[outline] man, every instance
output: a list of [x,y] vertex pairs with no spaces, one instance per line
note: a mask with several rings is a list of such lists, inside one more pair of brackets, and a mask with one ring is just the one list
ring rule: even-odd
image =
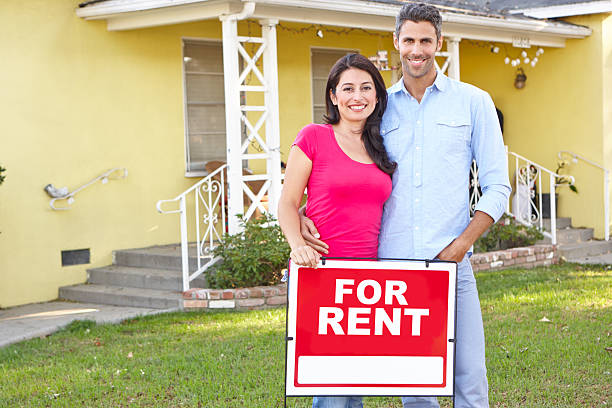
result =
[[[436,258],[458,262],[456,367],[455,372],[455,407],[488,407],[488,391],[485,362],[484,335],[479,300],[468,252],[478,237],[504,213],[510,191],[507,170],[507,161],[495,107],[489,95],[476,87],[448,78],[435,70],[434,59],[443,44],[440,13],[434,6],[422,4],[404,4],[397,17],[393,43],[400,54],[403,78],[388,90],[388,106],[381,125],[381,131],[389,156],[399,164],[393,176],[393,191],[384,208],[378,254],[380,258],[408,258],[429,259]],[[474,216],[470,221],[468,178],[472,158],[477,162],[483,195],[477,205]],[[319,235],[308,218],[302,218],[302,229],[305,239],[314,247],[324,253],[326,244],[315,238]],[[429,397],[402,397],[404,407],[438,407],[437,399]],[[352,398],[329,398],[326,407],[358,406]]]

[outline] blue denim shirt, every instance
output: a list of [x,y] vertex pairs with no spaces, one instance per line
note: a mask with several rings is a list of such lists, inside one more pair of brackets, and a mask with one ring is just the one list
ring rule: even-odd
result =
[[476,206],[476,210],[483,211],[497,221],[506,210],[508,198],[511,190],[508,177],[507,157],[494,104],[487,93],[471,85],[450,79],[439,72],[435,81],[426,91],[420,103],[407,91],[402,80],[388,89],[388,105],[381,124],[381,132],[389,157],[399,164],[393,176],[393,190],[384,207],[379,243],[378,257],[431,259],[464,231],[470,221],[469,208],[469,176],[472,157],[476,160],[479,170],[479,180],[483,194]]

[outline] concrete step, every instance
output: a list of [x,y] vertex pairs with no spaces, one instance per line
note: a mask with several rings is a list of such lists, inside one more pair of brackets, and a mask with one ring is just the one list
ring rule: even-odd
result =
[[115,286],[91,284],[83,284],[81,285],[67,286],[59,288],[59,298],[72,301],[113,305],[121,306],[140,307],[158,309],[173,309],[182,308],[182,294],[178,292],[136,288],[127,288]]
[[[590,228],[566,228],[564,229],[557,229],[557,244],[569,244],[574,243],[587,242],[593,238],[594,229]],[[550,244],[552,239],[546,237],[542,240],[538,241],[538,243]]]
[[[556,219],[556,228],[559,229],[563,229],[570,228],[571,226],[571,218],[567,217],[560,217]],[[544,218],[543,221],[543,225],[545,230],[550,231],[550,218]]]
[[574,262],[584,264],[593,264],[612,265],[612,253],[607,253],[609,254],[596,255],[577,258],[572,258],[571,261]]
[[[113,264],[122,266],[146,268],[161,269],[165,269],[181,271],[182,267],[181,256],[181,249],[180,244],[170,244],[172,245],[155,246],[144,248],[117,250],[113,251]],[[197,264],[196,253],[196,247],[194,243],[189,246],[189,260],[190,270],[194,270]]]
[[583,258],[589,256],[595,256],[605,254],[612,252],[612,241],[591,241],[587,242],[558,245],[558,254],[564,257],[569,261],[574,259]]
[[[89,269],[87,282],[91,284],[136,288],[172,291],[182,291],[182,273],[179,271],[166,269],[144,268],[138,268],[126,266],[114,265],[110,265],[101,268]],[[190,287],[195,288],[208,288],[204,273],[190,283]]]

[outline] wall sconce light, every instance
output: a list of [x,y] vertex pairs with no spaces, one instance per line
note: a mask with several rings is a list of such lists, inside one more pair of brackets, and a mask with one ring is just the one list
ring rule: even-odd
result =
[[520,89],[524,88],[526,83],[527,78],[522,68],[518,68],[517,71],[514,84],[515,88]]
[[69,193],[69,191],[67,187],[57,188],[55,187],[51,184],[47,184],[44,188],[44,190],[50,197],[55,198],[61,198],[66,197]]

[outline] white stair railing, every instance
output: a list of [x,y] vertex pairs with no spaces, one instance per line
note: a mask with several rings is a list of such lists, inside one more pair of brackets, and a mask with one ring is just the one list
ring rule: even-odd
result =
[[[515,217],[516,220],[526,226],[536,226],[544,236],[550,238],[553,245],[557,244],[556,234],[557,230],[556,225],[556,221],[557,217],[555,193],[557,179],[560,175],[516,153],[508,151],[508,159],[514,159],[515,167],[513,183],[514,193],[512,201],[512,205],[508,205],[508,213]],[[542,199],[543,192],[542,173],[548,173],[550,220],[550,231],[546,231],[543,222],[543,211],[544,209]],[[570,184],[574,183],[573,177],[570,176],[571,180]]]
[[571,151],[563,150],[558,152],[558,158],[563,160],[565,155],[571,157],[572,161],[576,163],[580,160],[586,163],[603,171],[603,187],[604,195],[603,193],[604,205],[604,222],[605,240],[608,241],[610,234],[610,226],[609,211],[610,207],[609,184],[609,177],[610,171],[599,164]]
[[[69,210],[71,205],[74,203],[76,194],[100,180],[101,184],[106,184],[110,180],[127,179],[128,172],[126,168],[113,168],[103,173],[81,186],[70,192],[69,192],[67,187],[60,188],[56,188],[51,184],[46,185],[44,189],[51,198],[49,205],[53,210]],[[56,207],[55,202],[61,200],[66,202],[67,206],[61,207]]]
[[[513,194],[507,205],[507,213],[515,218],[517,222],[527,226],[534,226],[546,237],[550,238],[553,245],[557,245],[556,228],[556,222],[557,216],[555,195],[556,183],[559,178],[566,177],[570,185],[574,185],[574,178],[570,176],[562,176],[516,153],[507,150],[509,164],[514,162],[514,172],[512,178]],[[549,204],[550,230],[545,229],[543,214],[543,173],[548,174],[548,180],[550,196]],[[474,185],[471,189],[470,200],[470,207],[474,208],[480,197],[479,185],[477,178],[477,170],[473,163],[471,171],[474,176]]]
[[[221,257],[214,257],[213,250],[215,245],[222,237],[226,229],[225,173],[227,165],[223,165],[173,199],[159,200],[156,205],[157,210],[163,214],[180,213],[180,227],[183,291],[190,289],[190,282],[199,276],[209,267],[219,261]],[[188,228],[188,205],[193,201],[193,210],[195,214],[195,224],[194,228]],[[178,202],[180,207],[176,210],[163,210],[162,205],[171,202]],[[195,235],[195,242],[190,245],[189,240],[190,232]],[[189,262],[190,252],[194,255],[195,262]]]

